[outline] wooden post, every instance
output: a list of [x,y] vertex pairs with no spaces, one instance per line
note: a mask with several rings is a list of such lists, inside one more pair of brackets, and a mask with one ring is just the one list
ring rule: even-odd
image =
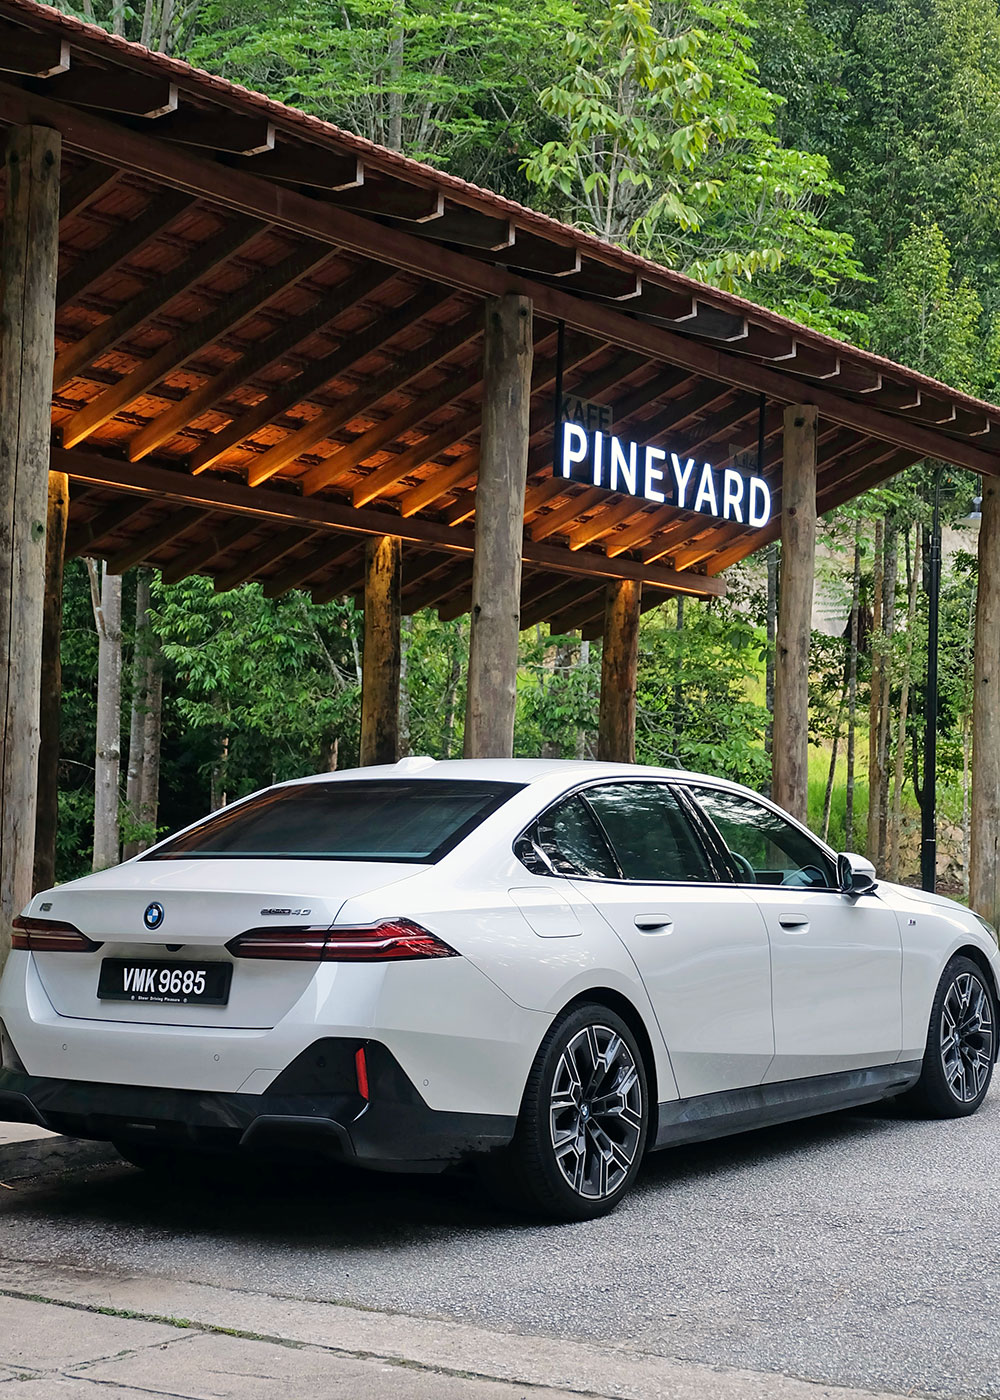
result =
[[636,692],[641,583],[631,580],[619,580],[606,584],[597,755],[600,761],[631,763],[635,761]]
[[50,472],[48,476],[48,505],[46,535],[45,578],[41,662],[40,735],[35,836],[33,889],[45,889],[55,884],[55,862],[58,819],[58,789],[61,689],[61,650],[64,553],[69,504],[68,478],[65,473]]
[[30,126],[10,131],[6,154],[6,189],[0,269],[3,298],[0,310],[0,714],[4,718],[0,742],[0,966],[10,949],[10,923],[32,896],[38,768],[41,656],[44,598],[50,418],[57,263],[61,137],[52,129]]
[[360,761],[362,766],[395,763],[399,756],[399,723],[401,596],[401,543],[398,537],[383,536],[367,540],[365,559],[364,629]]
[[801,821],[806,821],[808,808],[808,684],[815,560],[816,520],[817,410],[813,405],[788,406],[784,414],[780,585],[775,666],[773,732],[773,799]]
[[982,516],[978,545],[978,577],[974,645],[974,681],[972,731],[972,777],[970,843],[970,906],[995,926],[1000,918],[1000,480],[984,478],[982,488]]
[[524,500],[527,464],[532,356],[532,304],[528,298],[510,294],[487,302],[484,341],[481,451],[477,487],[470,646],[464,751],[466,757],[511,757],[513,749],[519,629]]

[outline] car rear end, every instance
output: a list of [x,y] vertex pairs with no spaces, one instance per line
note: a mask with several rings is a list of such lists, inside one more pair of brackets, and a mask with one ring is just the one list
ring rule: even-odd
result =
[[[426,885],[437,877],[437,864],[517,789],[514,785],[345,778],[286,785],[229,808],[137,860],[37,896],[15,928],[14,945],[0,988],[0,1114],[84,1137],[208,1148],[317,1148],[376,1167],[433,1169],[510,1140],[517,1097],[505,1084],[522,1072],[523,1046],[534,1034],[521,1011],[457,950],[406,913],[411,891],[425,890],[413,906],[427,908]],[[355,927],[339,918],[349,900],[376,892],[385,916]],[[483,1070],[499,1066],[498,1091]]]

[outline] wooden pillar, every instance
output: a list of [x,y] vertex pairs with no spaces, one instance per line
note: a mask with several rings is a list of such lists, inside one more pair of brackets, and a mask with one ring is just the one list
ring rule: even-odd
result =
[[532,356],[532,304],[528,298],[510,294],[487,302],[484,335],[482,429],[477,492],[470,645],[464,751],[466,758],[512,756],[516,698],[524,501],[527,464]]
[[64,553],[69,506],[68,476],[64,473],[50,472],[48,478],[48,505],[46,535],[45,574],[41,661],[41,682],[36,824],[35,831],[33,889],[46,889],[55,883],[55,862],[58,819],[58,790],[61,690],[61,655]]
[[49,128],[29,126],[10,131],[6,154],[6,188],[0,269],[3,298],[0,310],[0,714],[4,725],[0,734],[0,965],[10,949],[10,921],[32,897],[39,738],[40,670],[44,597],[50,420],[58,243],[60,135]]
[[788,406],[784,414],[780,585],[775,664],[773,732],[773,799],[801,821],[806,821],[808,806],[808,680],[815,564],[816,520],[817,409],[810,405]]
[[395,763],[399,756],[400,631],[401,621],[401,543],[398,537],[382,536],[367,540],[365,560],[364,629],[360,762],[362,766]]
[[619,580],[606,584],[605,599],[597,758],[602,761],[629,763],[635,762],[636,692],[641,583],[630,580]]
[[1000,481],[984,477],[982,489],[982,515],[978,545],[978,578],[974,646],[974,683],[972,729],[972,781],[970,843],[970,906],[995,926],[1000,918]]

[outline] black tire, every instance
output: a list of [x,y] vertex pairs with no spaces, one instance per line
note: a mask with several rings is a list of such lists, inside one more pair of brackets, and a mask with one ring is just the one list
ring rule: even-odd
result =
[[621,1017],[601,1004],[578,1005],[555,1022],[544,1039],[529,1074],[513,1143],[502,1152],[492,1154],[481,1163],[481,1177],[491,1194],[504,1206],[553,1220],[580,1221],[601,1217],[615,1208],[630,1189],[643,1159],[651,1115],[646,1069],[636,1037]]
[[[907,1107],[924,1116],[943,1119],[969,1116],[976,1112],[988,1092],[996,1056],[996,999],[989,975],[973,960],[960,955],[952,958],[944,970],[933,1001],[921,1076],[917,1084],[903,1099]],[[967,1011],[964,1022],[955,1014],[964,1006]]]

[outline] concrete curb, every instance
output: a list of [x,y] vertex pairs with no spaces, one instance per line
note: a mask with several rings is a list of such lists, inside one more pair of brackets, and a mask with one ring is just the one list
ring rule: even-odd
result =
[[300,1301],[200,1284],[132,1275],[116,1276],[28,1261],[0,1260],[0,1292],[9,1297],[53,1302],[90,1311],[268,1341],[322,1347],[343,1358],[375,1360],[477,1381],[495,1381],[612,1400],[900,1400],[890,1394],[824,1385],[780,1374],[727,1370],[630,1351],[626,1346],[602,1345],[538,1336],[512,1335],[445,1320],[366,1310],[331,1302]]

